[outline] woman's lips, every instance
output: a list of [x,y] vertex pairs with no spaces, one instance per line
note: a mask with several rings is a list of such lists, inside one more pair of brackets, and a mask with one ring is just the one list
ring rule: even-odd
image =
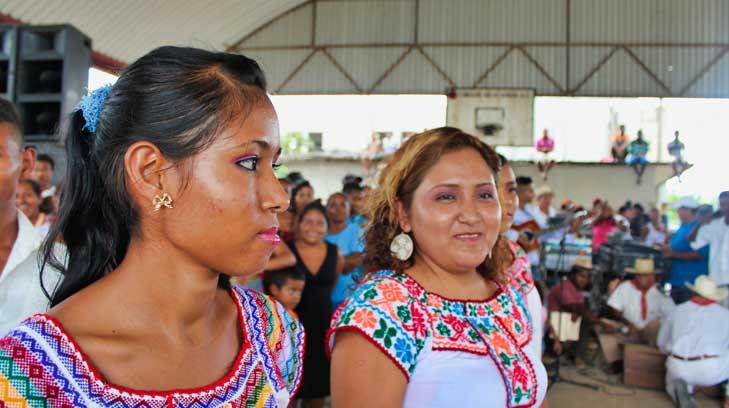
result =
[[476,242],[482,239],[483,234],[474,232],[475,233],[463,233],[454,235],[454,239],[455,238],[462,241],[469,242]]

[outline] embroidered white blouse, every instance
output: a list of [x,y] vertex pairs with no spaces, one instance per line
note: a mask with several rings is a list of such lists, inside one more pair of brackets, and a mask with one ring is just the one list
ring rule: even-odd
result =
[[328,338],[329,347],[333,347],[335,333],[345,330],[356,331],[374,344],[402,370],[408,381],[403,406],[407,408],[424,407],[443,408],[457,407],[470,408],[536,407],[543,401],[547,387],[547,374],[531,343],[533,329],[524,294],[516,283],[500,286],[499,291],[489,299],[474,301],[451,300],[427,291],[407,274],[396,274],[391,271],[381,271],[372,275],[359,286],[354,293],[334,314]]

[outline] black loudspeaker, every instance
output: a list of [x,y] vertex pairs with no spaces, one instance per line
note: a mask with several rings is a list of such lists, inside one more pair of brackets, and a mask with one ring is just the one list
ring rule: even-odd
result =
[[17,51],[17,28],[13,25],[0,25],[0,97],[10,101],[15,101],[15,80]]
[[60,123],[76,106],[85,92],[88,82],[88,74],[91,64],[91,40],[69,24],[57,26],[18,26],[17,31],[17,66],[14,87],[16,105],[22,118],[26,141],[30,143],[39,142],[63,142],[56,137]]

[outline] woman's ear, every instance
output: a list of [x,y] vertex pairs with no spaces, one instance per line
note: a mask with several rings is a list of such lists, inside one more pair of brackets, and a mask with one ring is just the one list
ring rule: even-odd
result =
[[125,172],[129,185],[130,193],[135,196],[141,201],[145,201],[151,203],[154,197],[166,193],[170,195],[173,199],[177,197],[177,186],[179,185],[169,178],[162,177],[166,171],[172,167],[172,164],[165,158],[154,144],[147,141],[140,141],[131,145],[127,150],[124,157]]
[[410,233],[412,229],[409,216],[405,207],[401,200],[397,200],[397,213],[398,223],[402,231],[406,233]]

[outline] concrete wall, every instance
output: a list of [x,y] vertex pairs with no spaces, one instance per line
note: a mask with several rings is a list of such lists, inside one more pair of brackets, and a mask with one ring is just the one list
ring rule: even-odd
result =
[[367,173],[361,165],[359,160],[354,158],[332,159],[326,158],[304,159],[289,159],[283,158],[282,162],[288,167],[289,171],[300,171],[306,179],[310,181],[314,188],[316,197],[326,200],[330,194],[341,190],[342,186],[342,180],[346,174],[352,174],[363,176]]
[[[659,187],[672,176],[672,169],[670,164],[651,164],[645,171],[641,185],[636,185],[636,177],[631,167],[624,165],[619,165],[599,163],[558,163],[550,171],[546,183],[550,185],[555,193],[555,206],[567,197],[585,206],[589,206],[595,197],[601,197],[608,200],[614,207],[618,207],[628,200],[639,202],[645,206],[654,205],[659,202]],[[544,184],[534,163],[518,162],[513,164],[516,174],[531,176],[537,185]]]
[[[615,206],[620,206],[627,200],[641,203],[645,206],[654,205],[659,201],[659,187],[672,176],[671,164],[652,164],[646,169],[641,186],[637,185],[634,172],[629,166],[598,163],[558,163],[550,172],[547,182],[555,192],[555,206],[565,198],[569,198],[588,207],[595,197],[605,198]],[[323,158],[294,159],[283,159],[290,171],[300,171],[314,186],[316,196],[325,199],[332,193],[341,190],[341,179],[347,174],[365,175],[366,173],[356,158]],[[517,174],[531,176],[537,186],[543,182],[534,163],[515,162],[513,166]]]

